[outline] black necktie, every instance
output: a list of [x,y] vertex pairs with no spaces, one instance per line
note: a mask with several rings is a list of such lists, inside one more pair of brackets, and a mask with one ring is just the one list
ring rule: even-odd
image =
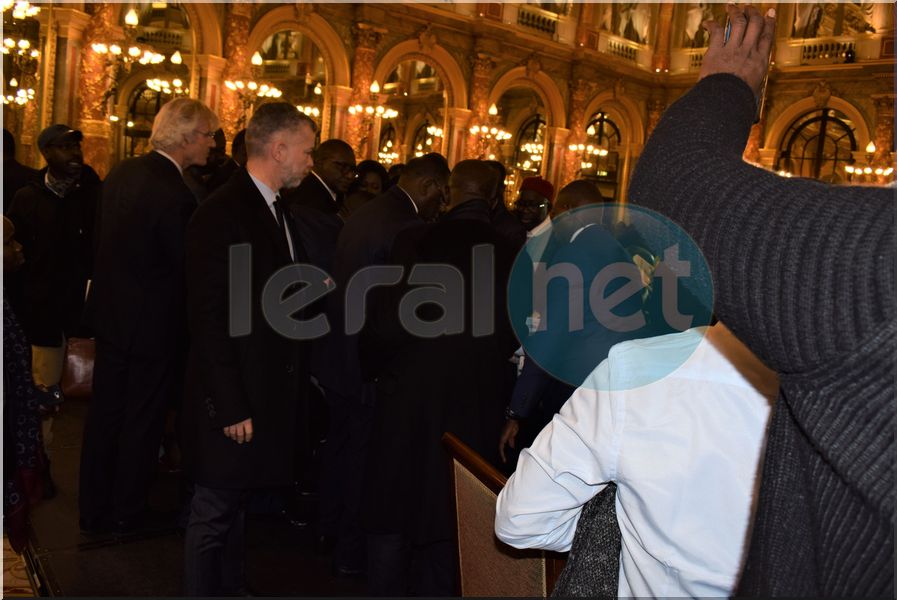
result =
[[292,259],[293,257],[289,242],[289,233],[287,229],[282,206],[280,196],[276,195],[273,205],[278,225],[282,232],[286,241],[287,239],[287,246]]

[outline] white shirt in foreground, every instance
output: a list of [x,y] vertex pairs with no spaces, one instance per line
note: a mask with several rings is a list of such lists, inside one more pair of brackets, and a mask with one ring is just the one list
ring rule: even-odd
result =
[[614,381],[634,370],[669,360],[686,349],[698,330],[617,344],[529,448],[521,453],[517,469],[498,498],[495,531],[501,540],[515,547],[569,551],[583,505],[612,481],[617,482],[616,510],[622,538],[618,595],[622,597],[729,597],[743,562],[759,460],[771,402],[778,384],[773,376],[724,326],[713,327],[685,364],[658,382],[631,390],[599,391],[615,388]]

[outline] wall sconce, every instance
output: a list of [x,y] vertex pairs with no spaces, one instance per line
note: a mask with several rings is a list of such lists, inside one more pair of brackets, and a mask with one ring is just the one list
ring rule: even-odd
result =
[[497,106],[493,103],[488,110],[488,117],[486,122],[482,124],[476,123],[469,127],[469,133],[476,138],[476,148],[478,158],[482,160],[488,158],[492,160],[496,157],[492,149],[493,142],[502,142],[510,139],[514,136],[502,128],[494,124],[497,122],[498,111]]
[[4,0],[2,5],[3,17],[3,43],[0,50],[4,56],[3,104],[14,107],[23,106],[35,98],[36,76],[40,61],[40,51],[36,48],[39,44],[40,23],[33,17],[40,12],[40,7],[31,5],[25,0],[18,1]]
[[284,92],[271,84],[258,82],[254,79],[259,79],[262,73],[263,59],[257,50],[251,57],[251,67],[252,79],[225,80],[224,85],[230,90],[236,93],[243,109],[237,124],[238,129],[242,129],[250,116],[255,103],[261,98],[280,98]]
[[894,168],[890,166],[885,167],[880,165],[875,167],[874,162],[874,158],[877,148],[873,141],[870,141],[865,148],[866,156],[866,163],[858,163],[854,162],[846,165],[844,168],[848,176],[848,180],[852,183],[884,183],[894,174]]
[[348,112],[352,115],[360,115],[370,117],[377,116],[383,119],[392,119],[398,117],[398,112],[379,103],[376,97],[380,92],[380,85],[376,80],[371,83],[369,90],[370,92],[370,101],[365,104],[358,104],[348,107]]

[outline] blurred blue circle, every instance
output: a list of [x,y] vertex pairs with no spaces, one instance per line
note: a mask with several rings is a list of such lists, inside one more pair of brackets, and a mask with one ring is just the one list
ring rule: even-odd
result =
[[[574,386],[592,385],[603,377],[586,380],[615,344],[706,327],[712,320],[713,294],[712,278],[706,260],[694,240],[671,220],[647,208],[626,204],[598,204],[570,210],[554,218],[549,229],[529,239],[513,264],[508,291],[508,308],[513,328],[528,358],[557,379]],[[696,329],[701,334],[687,337],[694,342],[684,344],[668,359],[613,380],[618,389],[630,389],[658,381],[684,364],[703,338],[703,329]]]

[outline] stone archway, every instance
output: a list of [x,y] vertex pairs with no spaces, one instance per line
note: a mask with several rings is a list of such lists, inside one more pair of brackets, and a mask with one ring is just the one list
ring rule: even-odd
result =
[[621,128],[622,164],[618,181],[618,198],[621,203],[627,200],[629,180],[635,164],[645,143],[646,126],[639,106],[632,100],[615,92],[611,89],[602,92],[593,97],[586,107],[583,119],[588,120],[591,116],[600,110],[608,114]]
[[452,55],[443,47],[435,42],[424,45],[420,39],[410,39],[399,43],[389,49],[380,60],[374,70],[372,80],[384,82],[393,70],[405,61],[414,60],[425,62],[432,66],[443,83],[446,96],[444,121],[442,127],[444,134],[441,151],[453,165],[460,157],[460,127],[458,115],[466,115],[468,111],[468,84],[462,70]]
[[[206,3],[183,2],[178,5],[185,11],[190,24],[190,29],[193,35],[193,51],[195,55],[204,54],[223,56],[222,24],[213,5]],[[112,13],[113,22],[118,23],[122,21],[121,12],[126,4],[115,4]]]
[[520,87],[532,89],[540,98],[546,111],[546,123],[548,127],[566,128],[566,110],[564,100],[555,82],[544,72],[540,71],[531,76],[527,76],[526,68],[521,66],[513,68],[500,77],[493,86],[492,90],[489,95],[489,105],[497,103],[505,92],[514,87]]
[[287,30],[299,31],[317,46],[324,58],[328,86],[351,86],[351,74],[349,58],[342,41],[336,32],[323,17],[315,12],[306,12],[301,20],[294,7],[289,5],[275,8],[264,15],[250,32],[247,44],[248,49],[259,48],[268,37],[280,31]]
[[446,107],[466,109],[468,93],[466,80],[460,67],[448,51],[438,44],[434,44],[429,48],[423,48],[418,40],[407,40],[392,47],[381,59],[374,71],[373,80],[384,82],[389,75],[400,63],[410,60],[416,60],[426,62],[433,66],[444,83],[447,97]]
[[806,113],[825,108],[835,109],[845,114],[856,127],[855,136],[859,148],[864,148],[872,138],[867,120],[857,107],[842,98],[831,96],[824,106],[819,106],[812,97],[805,98],[791,105],[780,114],[768,130],[763,148],[777,152],[787,131],[794,121]]

